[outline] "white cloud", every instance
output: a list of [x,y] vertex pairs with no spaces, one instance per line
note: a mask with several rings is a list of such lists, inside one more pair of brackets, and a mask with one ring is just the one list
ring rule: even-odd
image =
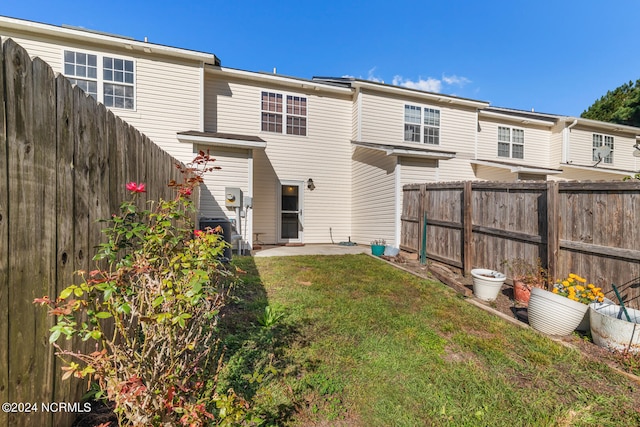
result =
[[[441,93],[445,89],[452,87],[461,88],[470,83],[471,83],[471,80],[463,76],[451,75],[446,75],[444,73],[440,79],[431,77],[425,78],[420,77],[415,81],[411,79],[403,77],[399,75],[394,76],[391,83],[392,85],[405,87],[418,90],[437,93]],[[366,80],[378,83],[385,83],[384,79],[376,74],[377,65],[368,70]]]
[[419,81],[413,81],[409,79],[405,79],[397,74],[393,79],[392,84],[397,86],[401,86],[409,88],[414,89],[431,92],[440,92],[442,87],[442,81],[431,77],[426,79],[419,78]]
[[468,78],[454,75],[448,76],[443,74],[442,78],[440,79],[429,77],[425,79],[421,77],[416,81],[411,80],[398,75],[394,76],[392,83],[394,85],[430,92],[440,93],[443,89],[443,86],[455,86],[461,88],[472,82]]
[[442,81],[448,85],[454,85],[460,87],[462,87],[472,82],[471,81],[465,77],[460,77],[455,75],[449,76],[447,76],[443,74]]
[[384,83],[384,80],[381,78],[375,76],[374,74],[377,67],[374,67],[369,70],[368,71],[368,75],[367,80],[378,83]]

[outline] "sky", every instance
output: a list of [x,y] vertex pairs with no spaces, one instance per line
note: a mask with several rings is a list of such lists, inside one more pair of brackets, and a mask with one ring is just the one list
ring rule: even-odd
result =
[[638,37],[640,1],[636,0],[493,0],[333,1],[278,0],[260,1],[142,1],[0,0],[0,15],[56,25],[69,25],[121,35],[160,44],[216,54],[223,66],[250,71],[263,71],[301,78],[347,76],[490,102],[492,106],[574,116],[578,116],[596,100],[622,84],[640,79],[640,59]]

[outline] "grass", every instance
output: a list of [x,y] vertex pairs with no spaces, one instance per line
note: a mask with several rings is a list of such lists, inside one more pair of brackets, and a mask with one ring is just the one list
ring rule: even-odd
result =
[[238,290],[239,298],[230,308],[222,325],[227,334],[227,366],[221,376],[223,385],[254,401],[256,410],[266,425],[443,426],[605,426],[640,425],[640,386],[602,366],[585,359],[580,354],[530,330],[520,328],[471,305],[440,283],[420,279],[366,255],[269,258],[236,258],[235,263],[248,272]]

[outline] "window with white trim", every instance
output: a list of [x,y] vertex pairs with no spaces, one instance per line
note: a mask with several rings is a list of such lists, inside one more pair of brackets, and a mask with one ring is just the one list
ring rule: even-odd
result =
[[500,126],[498,128],[498,156],[503,157],[520,159],[524,159],[524,129],[513,128]]
[[602,159],[602,163],[613,164],[614,137],[606,135],[598,134],[593,134],[592,139],[592,161],[599,161],[601,160],[596,150],[604,146],[607,147],[612,151]]
[[404,141],[411,142],[415,142],[434,145],[439,145],[440,137],[440,110],[432,108],[412,105],[405,105],[404,112]]
[[307,136],[307,97],[292,95],[286,95],[279,93],[263,91],[261,94],[261,130],[266,132],[285,133],[290,135]]
[[88,94],[97,99],[97,83],[98,79],[97,70],[97,56],[95,55],[71,51],[64,51],[64,74],[71,82],[82,89]]
[[103,102],[105,106],[115,108],[127,109],[131,110],[135,109],[135,63],[131,60],[73,51],[64,51],[64,74],[71,82],[99,101]]

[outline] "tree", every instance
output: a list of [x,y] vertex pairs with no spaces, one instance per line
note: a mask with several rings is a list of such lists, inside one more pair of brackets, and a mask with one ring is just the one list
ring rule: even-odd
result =
[[640,127],[640,78],[634,83],[631,81],[620,86],[612,91],[608,91],[607,94],[596,101],[586,110],[581,115],[582,118],[590,119],[620,124]]

